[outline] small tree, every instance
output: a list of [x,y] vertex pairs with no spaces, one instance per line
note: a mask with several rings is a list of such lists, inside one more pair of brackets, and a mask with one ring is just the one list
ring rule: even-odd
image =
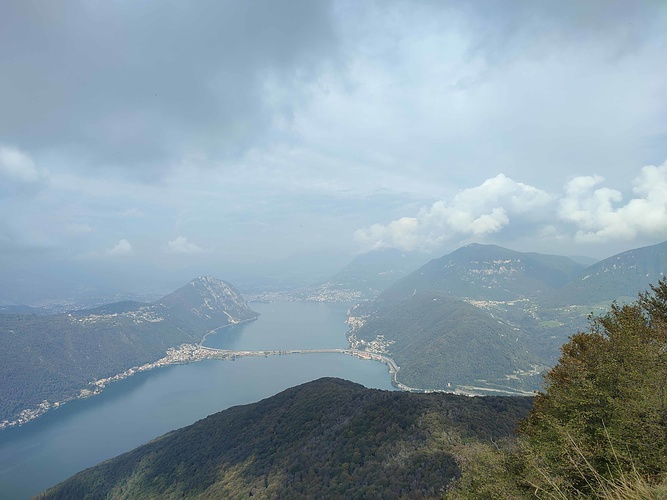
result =
[[545,377],[545,390],[537,395],[530,416],[519,425],[529,459],[537,468],[532,481],[537,484],[550,483],[562,492],[594,492],[596,480],[603,479],[613,481],[625,474],[638,474],[651,480],[667,472],[667,280],[663,279],[648,292],[640,294],[637,302],[620,306],[614,303],[608,313],[592,320],[588,332],[575,334],[562,348],[562,355],[558,363]]

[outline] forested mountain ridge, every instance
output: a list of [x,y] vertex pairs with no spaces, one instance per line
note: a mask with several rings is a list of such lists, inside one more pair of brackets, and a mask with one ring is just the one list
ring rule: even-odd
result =
[[493,245],[470,244],[440,258],[432,260],[414,272],[390,286],[374,301],[360,304],[351,311],[349,337],[358,347],[381,351],[393,357],[401,368],[397,379],[409,386],[426,389],[481,391],[530,391],[538,388],[541,381],[538,373],[547,367],[544,358],[527,350],[528,332],[516,319],[529,315],[535,299],[564,285],[584,267],[566,257],[518,252]]
[[632,300],[640,290],[646,289],[650,283],[655,283],[667,274],[667,241],[658,244],[626,251],[603,260],[592,265],[580,272],[578,276],[548,298],[548,303],[552,306],[561,306],[575,304],[595,304],[624,298]]
[[128,301],[99,307],[90,310],[47,316],[39,316],[32,314],[0,314],[0,424],[7,425],[14,420],[24,421],[33,415],[60,402],[78,397],[90,389],[89,384],[98,379],[113,376],[135,366],[155,361],[164,356],[168,348],[184,343],[199,343],[204,335],[211,330],[256,318],[258,314],[249,309],[243,297],[228,283],[208,277],[195,279],[182,288],[158,301],[146,304]]
[[469,244],[445,256],[432,260],[417,270],[388,288],[380,297],[407,297],[415,290],[434,290],[447,293],[454,297],[482,300],[513,300],[529,297],[536,297],[565,285],[586,267],[566,257],[534,253],[519,252],[494,245]]
[[[236,323],[242,320],[254,318],[256,314],[249,310],[246,302],[238,291],[230,284],[208,276],[204,276],[191,281],[186,285],[155,302],[152,306],[166,308],[175,314],[181,314],[192,313],[196,317],[203,319],[210,319],[220,326]],[[222,324],[218,323],[227,316],[227,321]]]
[[430,262],[390,286],[375,300],[358,305],[350,312],[348,337],[362,348],[385,353],[394,358],[401,368],[397,376],[399,381],[413,387],[429,389],[484,387],[491,390],[535,390],[541,384],[539,372],[556,363],[559,348],[568,337],[586,326],[588,315],[604,312],[611,301],[631,297],[667,273],[667,242],[652,246],[629,251],[601,261],[587,268],[567,257],[519,252],[492,245],[471,244]]
[[78,474],[41,495],[42,499],[79,498],[239,498],[251,496],[262,498],[429,498],[441,496],[460,471],[453,452],[465,439],[495,440],[512,435],[518,419],[526,416],[532,399],[504,397],[471,398],[446,394],[416,394],[368,389],[348,381],[326,378],[292,388],[257,403],[235,407],[210,416],[188,427],[172,432],[136,449]]
[[407,386],[424,389],[465,389],[469,392],[502,390],[511,392],[539,388],[541,366],[537,358],[525,352],[524,345],[518,338],[524,334],[491,314],[471,304],[436,291],[417,291],[407,299],[388,302],[370,303],[351,310],[349,339],[355,348],[386,352],[400,365],[399,381]]

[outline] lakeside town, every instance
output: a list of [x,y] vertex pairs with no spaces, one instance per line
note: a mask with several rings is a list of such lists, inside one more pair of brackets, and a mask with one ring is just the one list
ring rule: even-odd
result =
[[385,355],[379,353],[354,349],[299,349],[283,350],[243,351],[225,350],[206,347],[199,345],[185,343],[168,349],[165,356],[156,361],[131,368],[113,376],[96,380],[90,383],[90,387],[81,390],[78,396],[51,403],[46,400],[40,403],[36,407],[22,410],[13,421],[7,419],[0,422],[0,429],[23,425],[39,417],[51,409],[55,409],[73,400],[87,398],[101,393],[108,384],[122,380],[139,373],[170,365],[191,363],[209,359],[234,360],[241,357],[298,354],[329,353],[338,353],[351,355],[363,359],[377,361],[387,364],[394,384],[399,388],[407,390],[396,382],[396,374],[399,368],[393,360]]

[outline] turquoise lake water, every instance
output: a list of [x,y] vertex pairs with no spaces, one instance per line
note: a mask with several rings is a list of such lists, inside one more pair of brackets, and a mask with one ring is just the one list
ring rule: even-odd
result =
[[[65,479],[76,472],[131,449],[168,431],[188,425],[208,415],[235,405],[251,403],[270,396],[290,387],[326,376],[344,378],[372,388],[392,390],[391,380],[386,366],[378,362],[362,360],[342,354],[294,354],[296,355],[240,358],[234,361],[210,360],[184,365],[175,365],[142,373],[109,386],[98,396],[72,402],[22,427],[0,432],[0,499],[15,499],[27,498]],[[250,304],[261,316],[258,320],[223,330],[207,339],[206,346],[235,350],[340,348],[347,346],[345,321],[347,306],[338,304],[288,303]]]

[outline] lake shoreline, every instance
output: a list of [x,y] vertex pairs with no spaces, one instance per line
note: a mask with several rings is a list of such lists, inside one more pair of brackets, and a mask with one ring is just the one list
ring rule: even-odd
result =
[[[125,371],[107,378],[99,379],[89,382],[87,387],[80,389],[79,395],[66,398],[52,403],[46,399],[33,408],[27,408],[18,413],[13,420],[6,419],[0,422],[0,431],[24,425],[44,415],[50,410],[55,410],[70,402],[88,398],[100,394],[107,384],[125,379],[137,373],[143,372],[157,368],[178,364],[183,364],[201,360],[199,359],[184,359],[186,353],[181,351],[181,346],[195,346],[192,344],[182,344],[178,346],[168,348],[164,356],[158,360],[129,368]],[[202,338],[197,346],[204,348],[203,344],[208,336],[226,328],[237,326],[259,319],[260,315],[258,312],[257,316],[231,324],[221,326],[206,333]]]

